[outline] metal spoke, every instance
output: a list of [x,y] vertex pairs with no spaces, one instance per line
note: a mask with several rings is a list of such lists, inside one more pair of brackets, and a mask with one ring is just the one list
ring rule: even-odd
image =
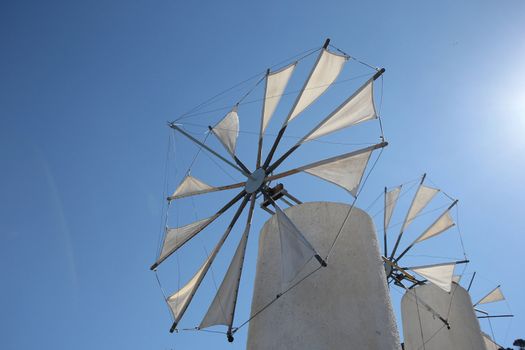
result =
[[407,216],[406,216],[400,232],[398,235],[397,239],[391,254],[390,255],[390,259],[394,259],[393,258],[396,252],[402,236],[404,232],[404,224],[406,221],[410,212],[410,209],[413,205],[419,191],[419,187],[420,189],[426,177],[426,173],[423,175],[418,188],[414,196],[411,204],[407,212]]
[[238,188],[245,186],[246,182],[238,182],[240,183],[236,183],[229,185],[215,187],[211,189],[200,192],[198,192],[191,194],[176,196],[171,196],[167,197],[168,202],[169,201],[173,200],[192,196],[197,195],[210,193],[220,191],[233,189]]
[[[247,174],[251,174],[251,172],[243,163],[238,157],[233,154],[230,153],[230,154],[236,163],[245,173],[245,175]],[[220,140],[218,136],[214,131],[212,126],[208,126],[209,131],[216,137]]]
[[256,169],[257,169],[261,166],[263,141],[263,129],[264,117],[266,101],[266,96],[268,84],[268,78],[270,73],[270,69],[269,68],[266,72],[266,81],[264,93],[263,107],[262,108],[261,121],[259,137],[258,144],[257,156],[256,165]]
[[[386,219],[384,219],[384,226],[383,224],[384,230],[384,253],[385,257],[388,253],[387,242],[387,234]],[[384,210],[384,217],[386,218],[387,199],[387,187],[385,187],[384,190],[385,207]]]
[[250,172],[242,169],[222,156],[212,149],[192,136],[182,129],[178,127],[175,123],[169,123],[169,125],[172,129],[176,130],[185,136],[189,139],[203,148],[212,154],[244,175],[248,177],[250,176]]

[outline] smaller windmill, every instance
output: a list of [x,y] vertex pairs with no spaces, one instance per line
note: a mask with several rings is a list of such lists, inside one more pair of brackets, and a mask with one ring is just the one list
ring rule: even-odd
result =
[[[456,225],[450,211],[457,205],[458,201],[447,196],[450,203],[432,223],[398,254],[398,250],[404,234],[412,223],[422,214],[424,210],[441,190],[425,185],[426,174],[422,174],[418,186],[401,226],[393,247],[391,251],[388,250],[388,233],[391,219],[402,190],[403,184],[390,189],[384,188],[384,202],[383,229],[384,251],[383,259],[388,285],[393,284],[403,289],[417,298],[412,289],[416,286],[428,283],[432,283],[446,292],[450,292],[452,288],[452,283],[455,279],[454,272],[456,265],[468,263],[468,259],[427,265],[411,266],[401,266],[401,259],[412,249],[422,242],[438,236]],[[422,300],[417,300],[422,304],[448,327],[448,322],[445,316],[438,313],[429,305]]]

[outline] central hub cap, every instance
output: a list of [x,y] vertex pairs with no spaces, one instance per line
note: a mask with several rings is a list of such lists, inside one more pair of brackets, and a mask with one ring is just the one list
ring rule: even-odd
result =
[[265,169],[259,168],[256,170],[247,178],[245,186],[245,191],[249,194],[251,194],[255,192],[261,187],[264,182],[266,175],[266,174],[264,170]]

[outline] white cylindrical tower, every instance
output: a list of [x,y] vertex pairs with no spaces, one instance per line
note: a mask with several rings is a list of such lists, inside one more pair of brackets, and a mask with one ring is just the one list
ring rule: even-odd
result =
[[[359,349],[396,350],[400,348],[395,318],[393,314],[383,266],[380,256],[374,225],[368,214],[354,207],[345,223],[350,207],[345,204],[320,202],[302,204],[287,209],[285,213],[314,247],[321,257],[326,257],[337,235],[339,236],[327,261],[328,266],[319,268],[319,262],[312,258],[291,283],[283,286],[281,278],[281,249],[277,221],[275,216],[268,220],[261,231],[255,284],[251,311],[252,315],[259,313],[250,322],[247,348],[251,350],[286,349],[308,350]],[[275,300],[286,288],[299,282],[296,286]],[[320,269],[305,278],[310,273],[316,269]]]

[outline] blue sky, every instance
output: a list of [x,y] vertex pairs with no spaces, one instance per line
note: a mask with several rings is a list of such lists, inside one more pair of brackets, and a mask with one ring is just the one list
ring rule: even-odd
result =
[[[0,117],[0,147],[2,199],[0,203],[1,328],[0,347],[8,349],[36,348],[75,349],[126,349],[245,348],[246,331],[240,331],[235,344],[228,344],[221,335],[191,332],[169,335],[170,319],[154,276],[148,269],[155,257],[160,231],[166,154],[169,137],[166,121],[173,120],[208,97],[267,68],[271,64],[319,45],[329,36],[335,46],[367,62],[385,68],[382,112],[385,134],[390,143],[368,181],[358,205],[366,208],[384,187],[400,184],[427,172],[433,183],[460,200],[461,234],[470,263],[465,274],[479,271],[472,292],[474,300],[501,283],[515,319],[492,321],[497,340],[509,345],[516,338],[523,337],[525,308],[522,259],[525,227],[522,218],[524,205],[525,57],[525,1],[346,1],[185,2],[161,1],[29,1],[3,2],[0,6]],[[204,237],[180,254],[180,264],[191,270],[178,275],[176,262],[158,273],[170,291],[176,288],[176,279],[186,280],[215,240]],[[347,193],[300,175],[289,187],[304,200],[351,201]],[[177,138],[169,154],[168,187],[173,190],[191,160],[196,148]],[[241,292],[239,322],[247,317],[253,277],[257,231],[268,217],[258,212],[248,252],[250,258]],[[219,195],[207,200],[186,201],[171,219],[185,221],[213,212],[226,197]],[[196,306],[189,309],[184,326],[193,328],[213,295],[213,282],[207,280]],[[458,236],[450,233],[427,250],[438,256],[457,256]],[[374,129],[365,127],[327,140],[354,142],[376,142]],[[197,176],[218,174],[215,181],[230,181],[205,156],[199,156],[192,173]],[[341,84],[323,104],[311,107],[310,120],[357,87]],[[314,152],[298,153],[296,161],[343,153],[342,146],[319,143]],[[193,132],[202,134],[206,125],[220,120],[223,111],[192,117]],[[258,117],[255,103],[241,114],[241,128],[257,131]],[[345,78],[355,77],[367,70],[354,62]],[[240,89],[216,103],[218,107],[234,103]],[[243,145],[254,145],[254,134],[241,134]],[[493,306],[494,312],[508,313],[507,304]],[[218,237],[221,226],[219,222],[210,237]],[[301,135],[299,125],[289,135]],[[234,241],[224,249],[233,252]]]

